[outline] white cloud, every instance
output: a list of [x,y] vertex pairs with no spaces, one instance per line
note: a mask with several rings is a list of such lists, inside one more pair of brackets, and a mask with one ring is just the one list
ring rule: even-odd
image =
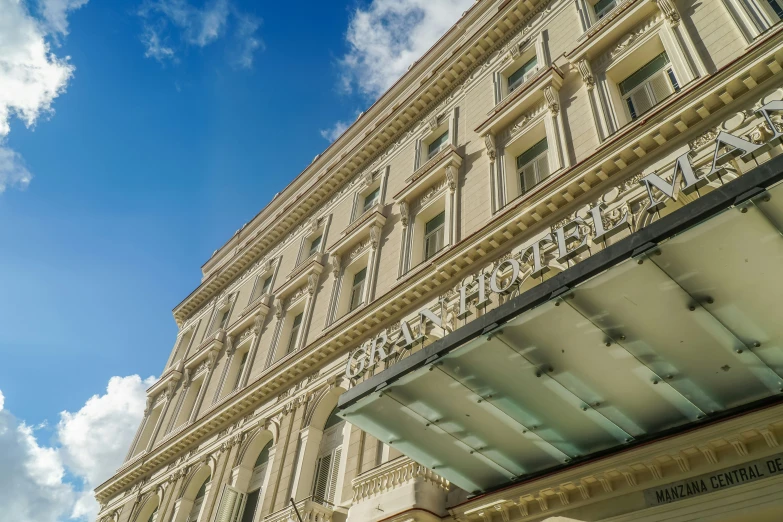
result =
[[349,91],[356,87],[364,94],[374,98],[380,95],[408,70],[409,66],[419,58],[456,22],[475,0],[374,0],[365,8],[357,8],[352,15],[346,35],[349,51],[340,61],[342,72],[342,86]]
[[77,412],[61,412],[54,446],[42,446],[37,439],[35,432],[43,427],[34,428],[16,419],[4,406],[4,396],[0,391],[0,505],[2,509],[2,519],[24,522],[50,522],[70,518],[94,521],[99,508],[91,490],[110,477],[122,463],[142,418],[146,397],[146,389],[156,381],[154,377],[142,380],[139,376],[110,378],[105,394],[92,396]]
[[348,129],[351,124],[350,122],[339,121],[334,124],[334,126],[328,129],[323,129],[319,132],[323,138],[330,142],[334,142],[336,140]]
[[32,127],[41,116],[53,114],[52,103],[65,89],[75,70],[68,57],[60,58],[52,52],[47,38],[51,35],[50,31],[67,32],[66,12],[85,4],[87,0],[45,0],[42,7],[46,21],[39,21],[28,10],[25,3],[19,0],[0,0],[0,194],[9,186],[26,187],[32,176],[19,155],[5,146],[6,139],[11,129],[11,119],[16,116],[28,127]]
[[74,518],[85,516],[93,520],[97,514],[98,506],[91,493],[92,489],[113,475],[116,470],[122,463],[141,421],[146,400],[146,389],[154,383],[155,379],[151,377],[145,380],[136,375],[128,377],[112,377],[109,382],[105,394],[92,396],[80,410],[74,413],[62,412],[57,431],[60,444],[62,457],[69,471],[83,479],[87,489],[77,501],[73,513]]
[[0,412],[2,412],[4,405],[4,401],[5,399],[3,394],[1,390],[0,391]]
[[233,59],[238,65],[248,68],[252,66],[254,54],[263,44],[256,34],[260,23],[255,17],[238,12],[227,0],[212,0],[201,7],[194,6],[187,0],[147,0],[138,12],[144,20],[144,27],[141,39],[145,47],[145,56],[153,58],[163,63],[168,60],[176,61],[177,47],[169,42],[176,40],[182,46],[206,47],[226,35],[232,22],[234,38],[238,41]]
[[75,10],[87,4],[89,0],[40,0],[43,15],[52,32],[61,33],[59,34],[68,35],[68,23],[67,16],[69,11]]
[[39,446],[32,428],[20,422],[6,410],[1,410],[0,415],[0,503],[3,520],[26,522],[51,522],[69,516],[74,499],[73,487],[63,481],[65,471],[56,449]]

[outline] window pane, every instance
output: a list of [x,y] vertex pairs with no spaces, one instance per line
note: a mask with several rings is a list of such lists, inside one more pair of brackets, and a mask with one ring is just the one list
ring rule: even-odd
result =
[[528,73],[536,68],[537,64],[537,57],[534,57],[526,63],[516,71],[509,76],[508,81],[508,87],[509,93],[519,86],[525,81],[525,77]]
[[600,19],[615,7],[616,3],[616,0],[599,0],[594,6],[594,8],[597,18]]
[[779,18],[783,19],[783,0],[767,0],[770,6],[774,12]]
[[314,239],[311,243],[309,251],[309,255],[312,255],[318,251],[322,238],[322,236],[318,236],[318,237]]
[[545,138],[530,148],[521,155],[517,157],[517,169],[520,169],[527,164],[534,160],[538,156],[548,150],[547,138]]
[[378,198],[380,188],[377,188],[367,195],[364,200],[363,209],[365,211],[369,210],[376,202]]
[[640,85],[658,71],[664,68],[669,62],[666,52],[663,52],[629,76],[619,84],[621,94],[626,94],[636,87]]
[[241,518],[241,522],[253,522],[254,516],[258,502],[260,490],[256,490],[248,494],[243,513]]
[[292,353],[295,349],[297,345],[298,336],[300,327],[302,321],[303,313],[300,313],[294,318],[290,335],[289,342],[287,349],[287,353]]
[[428,158],[430,159],[437,154],[442,146],[447,143],[449,135],[448,131],[447,131],[441,135],[428,145]]
[[262,288],[262,294],[269,294],[272,282],[272,276],[269,276],[264,280]]
[[365,268],[356,273],[354,277],[354,285],[360,284],[361,283],[365,280],[366,276],[366,268]]
[[440,213],[432,219],[426,223],[425,228],[425,235],[430,233],[445,223],[445,211]]

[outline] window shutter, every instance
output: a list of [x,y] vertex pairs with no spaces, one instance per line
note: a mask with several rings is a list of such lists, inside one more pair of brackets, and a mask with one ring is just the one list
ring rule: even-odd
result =
[[220,503],[215,520],[215,522],[236,522],[238,521],[242,511],[242,505],[245,498],[245,494],[234,488],[226,484]]
[[325,500],[328,492],[329,478],[329,474],[331,466],[331,459],[332,455],[328,454],[318,459],[316,473],[316,477],[314,491],[313,495],[316,500]]
[[654,94],[655,102],[659,102],[663,100],[673,93],[673,87],[665,71],[662,74],[658,73],[651,78],[649,84]]
[[535,173],[535,168],[534,163],[530,163],[524,167],[520,173],[522,188],[521,192],[524,194],[531,189],[536,184]]
[[248,491],[251,491],[262,488],[263,482],[266,472],[267,463],[266,462],[254,468],[250,481],[250,483],[248,487]]
[[329,477],[329,482],[328,495],[326,499],[330,504],[334,502],[338,479],[341,453],[341,447],[337,447],[332,454],[331,459],[331,463]]
[[646,88],[640,88],[632,94],[629,97],[634,109],[636,116],[638,116],[646,112],[654,106],[655,102]]

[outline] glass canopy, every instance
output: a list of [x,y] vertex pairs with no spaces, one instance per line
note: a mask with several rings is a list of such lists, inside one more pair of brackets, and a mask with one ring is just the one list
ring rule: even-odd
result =
[[615,449],[781,394],[783,383],[783,320],[779,300],[783,293],[783,186],[776,186],[750,204],[726,210],[661,243],[647,254],[618,263],[563,295],[501,323],[494,331],[441,351],[429,362],[381,374],[381,391],[371,389],[341,406],[344,418],[469,492],[480,492],[605,451]]

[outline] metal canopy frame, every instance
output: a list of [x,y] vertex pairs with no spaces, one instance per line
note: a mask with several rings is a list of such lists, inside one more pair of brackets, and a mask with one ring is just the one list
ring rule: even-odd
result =
[[[760,348],[753,323],[743,313],[777,324],[777,303],[767,295],[757,300],[752,291],[760,278],[774,276],[783,253],[783,245],[767,238],[783,236],[783,210],[766,203],[769,189],[783,180],[783,155],[722,186],[518,296],[347,391],[340,397],[338,409],[372,435],[382,433],[402,451],[472,492],[486,492],[520,480],[528,480],[578,462],[590,460],[752,409],[783,401],[783,330],[777,329],[771,348]],[[753,253],[764,262],[748,273],[735,245],[763,245]],[[725,282],[719,279],[729,266],[741,265],[748,277]],[[734,245],[720,258],[724,234],[732,234]],[[633,321],[642,310],[653,315],[654,321]],[[707,288],[717,291],[718,305],[703,290]],[[690,229],[702,223],[696,244]],[[627,311],[621,298],[636,300]],[[607,381],[602,371],[614,372]],[[724,212],[736,206],[738,214]]]
[[525,312],[569,292],[578,285],[624,261],[652,251],[662,242],[734,206],[740,206],[763,194],[769,187],[783,181],[783,154],[679,209],[569,268],[443,337],[417,352],[411,354],[394,365],[356,385],[340,396],[338,409],[343,410],[370,393],[381,390],[407,373],[431,363],[455,348],[482,335],[492,332],[503,324]]

